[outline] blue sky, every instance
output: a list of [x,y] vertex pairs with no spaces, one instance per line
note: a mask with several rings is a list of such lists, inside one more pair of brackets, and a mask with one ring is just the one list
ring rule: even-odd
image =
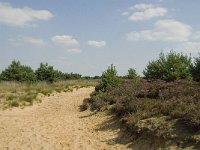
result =
[[40,62],[47,62],[63,72],[76,72],[85,75],[99,75],[111,64],[116,65],[119,75],[126,75],[128,68],[135,68],[140,75],[149,61],[156,59],[161,51],[168,52],[172,49],[177,52],[181,52],[192,55],[192,57],[196,57],[200,51],[200,17],[199,0],[106,0],[16,0],[0,0],[0,71],[4,69],[10,64],[13,59],[18,60],[24,65],[28,65],[35,69],[39,66]]

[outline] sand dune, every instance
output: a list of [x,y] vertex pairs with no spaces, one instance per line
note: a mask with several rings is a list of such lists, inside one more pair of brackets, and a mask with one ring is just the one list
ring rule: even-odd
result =
[[71,92],[67,93],[58,93],[53,95],[49,97],[44,97],[41,104],[37,104],[33,106],[22,109],[17,108],[10,110],[0,111],[0,150],[27,150],[31,149],[38,150],[108,150],[118,150],[124,150],[128,149],[127,145],[119,144],[115,143],[115,140],[118,135],[119,130],[118,128],[110,130],[108,125],[108,130],[104,128],[111,118],[101,113],[93,114],[89,111],[81,112],[79,110],[79,105],[82,103],[83,99],[89,97],[90,93],[95,89],[93,88],[83,88],[76,91]]

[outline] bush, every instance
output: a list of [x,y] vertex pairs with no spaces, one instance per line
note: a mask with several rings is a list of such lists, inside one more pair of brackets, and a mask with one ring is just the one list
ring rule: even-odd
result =
[[46,62],[46,64],[41,63],[40,66],[35,72],[36,75],[38,80],[41,81],[46,81],[51,83],[62,79],[63,77],[64,79],[64,76],[62,72],[55,70],[54,70],[53,66],[49,66]]
[[196,81],[200,81],[200,54],[199,57],[195,58],[194,63],[194,65],[193,65],[191,70],[192,72],[193,79]]
[[82,75],[75,73],[66,73],[64,74],[65,78],[65,79],[74,80],[81,79]]
[[130,79],[137,80],[139,78],[138,74],[137,74],[135,69],[134,68],[130,68],[128,71],[127,78]]
[[192,64],[191,62],[191,58],[186,55],[180,54],[178,52],[178,54],[172,51],[171,52],[166,55],[166,56],[162,53],[161,52],[158,60],[149,62],[146,69],[143,72],[144,75],[146,79],[159,79],[168,81],[172,81],[182,79],[192,80],[191,69]]
[[117,74],[117,69],[116,71],[115,65],[114,67],[112,63],[111,67],[110,65],[106,71],[102,73],[101,81],[99,85],[97,86],[96,86],[95,90],[98,91],[100,91],[105,92],[109,86],[110,87],[116,86],[120,83],[120,79]]
[[180,80],[172,82],[168,82],[161,80],[141,80],[135,84],[130,80],[124,80],[120,85],[110,88],[106,92],[97,94],[93,93],[90,99],[86,100],[84,105],[93,110],[101,111],[100,110],[110,109],[113,115],[117,116],[118,119],[122,121],[122,127],[130,133],[140,139],[141,139],[140,134],[150,134],[150,136],[162,137],[172,141],[187,143],[184,139],[192,140],[194,135],[198,135],[199,137],[200,127],[200,84],[197,82],[185,80]]
[[93,79],[101,79],[101,77],[99,76],[94,76]]
[[21,64],[19,61],[15,61],[15,59],[8,68],[3,71],[2,72],[0,76],[0,79],[6,81],[11,81],[28,82],[35,82],[37,80],[33,70],[30,67],[22,65]]

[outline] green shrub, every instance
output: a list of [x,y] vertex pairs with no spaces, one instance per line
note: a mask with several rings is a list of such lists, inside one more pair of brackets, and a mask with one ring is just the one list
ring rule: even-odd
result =
[[165,56],[164,53],[160,53],[159,59],[158,60],[149,62],[146,69],[143,72],[144,75],[146,79],[159,79],[168,81],[172,81],[182,79],[192,80],[191,69],[192,64],[191,62],[191,58],[186,55],[180,54],[172,51]]
[[46,64],[41,63],[40,66],[35,72],[36,75],[38,80],[41,81],[46,81],[51,83],[56,81],[60,79],[62,75],[62,73],[56,70],[54,70],[53,66],[49,66],[46,62]]
[[200,81],[200,54],[199,57],[195,58],[194,63],[194,65],[193,65],[191,70],[192,72],[193,79],[196,81]]
[[102,74],[101,80],[100,84],[96,86],[95,90],[98,91],[100,91],[105,92],[109,86],[110,87],[116,86],[120,83],[120,79],[117,74],[117,70],[116,69],[114,65],[113,67],[113,63],[112,65],[108,67],[108,69],[104,72]]
[[81,75],[77,73],[65,73],[64,76],[65,79],[74,80],[81,79],[82,75]]
[[21,64],[19,61],[15,61],[15,59],[8,68],[3,71],[2,72],[0,76],[0,79],[6,81],[11,81],[28,82],[36,82],[36,80],[37,80],[33,70],[30,67],[22,65]]
[[9,102],[9,106],[12,107],[19,107],[19,103],[15,100],[13,100]]
[[139,77],[135,69],[134,68],[130,68],[128,71],[127,78],[129,79],[138,80],[139,78]]
[[63,80],[74,80],[81,79],[81,75],[76,73],[63,73],[60,71],[54,69],[53,66],[49,66],[46,62],[46,64],[41,63],[40,66],[35,72],[36,75],[38,80],[41,81],[46,81],[51,83],[56,81]]

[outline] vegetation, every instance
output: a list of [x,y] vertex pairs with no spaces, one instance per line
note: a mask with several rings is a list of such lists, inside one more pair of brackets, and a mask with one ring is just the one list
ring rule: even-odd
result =
[[181,80],[172,82],[168,82],[160,80],[156,80],[152,81],[142,80],[134,84],[129,80],[125,80],[120,86],[116,86],[111,88],[105,92],[99,94],[93,93],[90,99],[85,99],[83,104],[81,107],[82,110],[89,108],[94,111],[95,110],[99,111],[110,110],[114,116],[121,120],[122,126],[128,133],[132,133],[132,135],[135,139],[133,140],[141,139],[145,135],[149,135],[161,139],[166,142],[164,143],[171,142],[170,144],[178,144],[182,143],[181,147],[182,146],[192,143],[194,145],[200,141],[197,137],[197,139],[193,138],[198,135],[199,137],[200,127],[200,84],[196,82],[192,81]]
[[194,59],[194,63],[192,63],[192,58],[172,51],[166,55],[161,53],[158,60],[149,62],[149,63],[144,71],[144,79],[140,78],[134,68],[130,68],[126,76],[122,78],[118,76],[117,71],[114,65],[109,66],[107,70],[103,72],[101,77],[97,76],[93,78],[88,76],[83,77],[79,74],[73,73],[63,73],[46,64],[41,63],[39,68],[34,72],[30,67],[22,65],[19,61],[13,61],[10,66],[0,73],[0,108],[19,107],[23,107],[41,101],[40,96],[44,95],[49,96],[53,91],[60,92],[65,92],[70,91],[74,88],[78,88],[88,86],[95,86],[95,91],[91,94],[91,98],[85,99],[80,109],[83,110],[90,109],[93,111],[99,111],[110,110],[121,122],[123,128],[131,134],[135,141],[142,138],[147,135],[154,137],[158,140],[162,141],[158,147],[164,147],[167,145],[177,145],[180,147],[185,147],[192,145],[200,149],[200,82],[200,56]]
[[[162,52],[158,60],[149,62],[148,66],[144,71],[145,78],[149,80],[141,79],[137,82],[132,82],[132,78],[137,80],[138,76],[135,69],[129,69],[127,76],[120,84],[113,84],[113,86],[107,86],[108,81],[110,81],[110,70],[113,70],[113,76],[116,77],[117,72],[115,68],[111,69],[112,65],[108,70],[103,73],[100,84],[96,87],[96,91],[91,94],[91,98],[85,99],[80,107],[82,111],[89,109],[93,111],[103,111],[107,110],[121,122],[121,128],[127,133],[136,141],[139,141],[148,139],[149,147],[151,150],[152,145],[157,146],[152,149],[166,148],[171,145],[175,145],[181,148],[186,148],[191,146],[196,149],[200,149],[200,114],[200,84],[196,81],[200,81],[200,57],[196,58],[193,65],[191,59],[191,58],[186,55],[176,53],[171,51],[169,54],[165,55]],[[100,87],[104,87],[99,92]],[[108,75],[104,76],[106,72]],[[192,81],[192,79],[196,80]]]
[[0,108],[4,108],[3,109],[11,107],[22,107],[31,105],[35,102],[40,102],[40,98],[37,96],[42,94],[43,95],[49,96],[53,91],[60,92],[65,92],[70,91],[74,88],[78,88],[88,86],[96,86],[99,80],[95,80],[90,77],[86,77],[82,78],[83,77],[79,74],[75,73],[64,73],[60,71],[54,69],[54,67],[49,65],[46,63],[41,63],[38,69],[35,71],[28,66],[20,65],[22,64],[18,61],[13,60],[9,67],[2,71],[0,75]]
[[11,65],[6,69],[3,71],[2,72],[0,76],[0,79],[6,81],[13,81],[26,82],[24,81],[29,82],[36,82],[36,80],[37,80],[34,72],[30,67],[22,65],[21,64],[19,61],[12,61]]
[[127,78],[129,79],[138,80],[139,76],[134,68],[130,68],[128,71]]
[[14,81],[30,83],[38,82],[43,81],[52,83],[57,81],[70,80],[75,80],[82,79],[82,77],[80,74],[74,73],[64,73],[60,71],[56,70],[55,70],[53,66],[48,65],[48,63],[41,63],[39,68],[34,72],[33,69],[30,68],[32,67],[21,65],[22,64],[18,61],[13,60],[10,66],[4,70],[2,72],[0,75],[0,80],[3,81]]
[[23,107],[31,105],[35,103],[41,102],[41,97],[45,96],[49,96],[54,92],[69,92],[73,90],[74,88],[78,88],[91,86],[95,86],[98,84],[98,80],[70,80],[66,81],[63,81],[51,83],[45,82],[38,82],[30,84],[29,83],[9,82],[0,82],[0,109],[4,109],[12,107],[19,107],[23,108]]
[[[75,73],[65,73],[64,75],[64,79],[67,80],[77,80],[82,78],[82,75]],[[86,78],[89,79],[91,78]]]
[[149,62],[149,63],[143,73],[146,79],[159,79],[167,81],[173,81],[181,79],[185,79],[190,80],[192,79],[191,68],[192,65],[191,58],[186,55],[185,55],[171,51],[172,52],[168,53],[165,57],[164,53],[160,53],[159,59],[158,60]]
[[192,75],[193,75],[193,79],[196,81],[200,81],[200,54],[199,57],[195,58],[194,63],[194,64],[191,69]]
[[53,66],[49,66],[46,62],[46,64],[41,63],[39,68],[35,71],[36,76],[39,81],[44,81],[51,82],[51,83],[59,80],[64,78],[63,75],[63,73],[56,70],[54,70]]
[[120,83],[120,79],[117,74],[117,71],[114,65],[112,64],[110,65],[106,71],[102,73],[101,80],[100,84],[94,89],[98,92],[100,92],[98,91],[104,92],[110,87],[116,86]]

